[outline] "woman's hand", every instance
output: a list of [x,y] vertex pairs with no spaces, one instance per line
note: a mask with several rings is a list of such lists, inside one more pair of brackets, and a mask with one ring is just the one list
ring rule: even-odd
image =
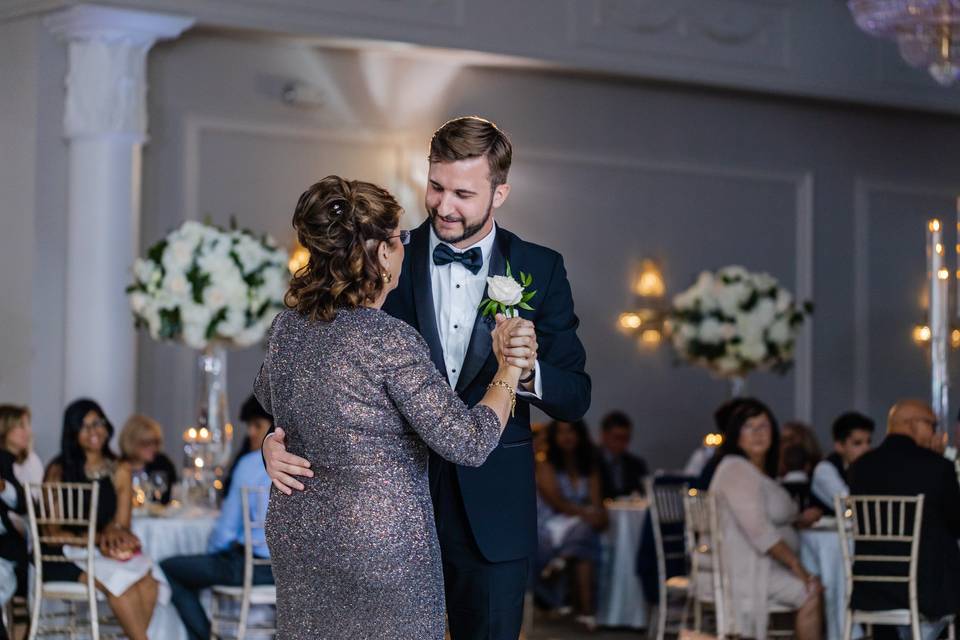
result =
[[822,509],[815,507],[809,507],[800,513],[795,522],[795,526],[799,529],[805,529],[814,525],[823,515]]
[[507,318],[502,314],[496,314],[496,326],[492,332],[493,352],[501,368],[511,366],[524,370],[534,367],[534,361],[531,357],[533,353],[531,348],[535,340],[535,333],[531,322],[521,318]]
[[110,527],[100,534],[99,546],[101,553],[107,557],[120,560],[126,560],[140,550],[140,541],[133,533],[128,530],[118,527]]

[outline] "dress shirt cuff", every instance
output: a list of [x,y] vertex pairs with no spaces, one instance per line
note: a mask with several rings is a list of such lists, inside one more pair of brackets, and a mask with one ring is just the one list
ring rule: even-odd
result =
[[0,499],[11,509],[18,509],[18,503],[16,487],[9,481],[5,481],[5,485],[4,489],[0,494]]
[[539,361],[538,359],[535,363],[534,372],[533,391],[524,390],[521,386],[517,390],[517,396],[522,398],[542,400],[542,382]]

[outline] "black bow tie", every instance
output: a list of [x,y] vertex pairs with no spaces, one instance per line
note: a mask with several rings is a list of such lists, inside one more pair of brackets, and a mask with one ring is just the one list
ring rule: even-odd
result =
[[437,245],[433,253],[433,258],[434,264],[441,266],[456,262],[460,263],[475,275],[479,272],[483,265],[483,258],[481,250],[478,246],[463,252],[457,252],[448,245],[442,243]]

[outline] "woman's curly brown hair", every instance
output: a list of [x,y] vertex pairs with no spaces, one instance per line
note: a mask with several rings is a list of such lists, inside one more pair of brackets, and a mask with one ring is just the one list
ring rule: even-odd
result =
[[301,195],[294,213],[293,222],[299,241],[309,252],[309,262],[294,274],[285,298],[286,305],[315,320],[331,321],[339,308],[355,308],[378,299],[384,286],[378,254],[380,241],[390,242],[389,235],[398,226],[402,209],[390,193],[377,185],[361,181],[349,181],[332,174],[314,184]]

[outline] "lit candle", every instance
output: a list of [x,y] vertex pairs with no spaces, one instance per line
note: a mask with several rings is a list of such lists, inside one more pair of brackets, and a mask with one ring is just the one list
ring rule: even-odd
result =
[[941,425],[946,424],[948,420],[948,397],[949,379],[947,365],[947,356],[950,337],[948,322],[948,299],[950,271],[946,267],[943,239],[943,228],[939,220],[933,219],[928,222],[927,241],[929,292],[929,315],[931,362],[931,397],[934,410]]

